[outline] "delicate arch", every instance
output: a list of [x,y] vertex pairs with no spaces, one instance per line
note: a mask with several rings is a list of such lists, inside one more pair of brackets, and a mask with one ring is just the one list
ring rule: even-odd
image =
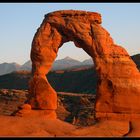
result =
[[[68,10],[63,10],[50,13],[46,15],[40,27],[37,31],[34,37],[32,44],[31,54],[32,66],[32,72],[33,76],[31,80],[29,85],[30,93],[29,103],[32,108],[43,109],[48,109],[55,110],[57,107],[57,96],[55,91],[50,85],[47,79],[46,80],[46,75],[49,71],[57,55],[58,50],[64,42],[73,41],[77,47],[83,48],[84,52],[85,51],[93,58],[95,65],[99,78],[95,108],[96,110],[96,116],[102,117],[104,113],[117,113],[115,112],[124,113],[130,113],[134,111],[140,112],[140,102],[136,98],[136,94],[140,94],[140,87],[138,83],[140,83],[140,76],[136,66],[126,51],[122,47],[115,45],[110,35],[101,25],[101,15],[98,13],[84,11]],[[134,89],[135,94],[131,93]],[[134,77],[130,77],[132,73]],[[134,78],[136,75],[137,80]],[[127,78],[127,83],[125,82]],[[130,98],[126,97],[130,96]]]

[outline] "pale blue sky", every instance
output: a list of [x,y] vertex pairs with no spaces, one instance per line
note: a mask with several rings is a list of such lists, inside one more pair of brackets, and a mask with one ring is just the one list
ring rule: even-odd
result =
[[[44,15],[50,12],[58,10],[68,9],[83,10],[101,13],[103,22],[102,26],[108,30],[115,42],[115,43],[124,47],[130,55],[140,53],[140,48],[139,50],[140,44],[140,3],[112,3],[54,3],[9,3],[3,4],[5,3],[0,3],[0,19],[1,17],[0,24],[0,63],[7,62],[16,62],[22,65],[26,61],[30,59],[30,54],[31,44],[34,34],[44,18]],[[82,61],[83,60],[89,58],[87,54],[80,49],[75,47],[72,43],[68,43],[61,47],[57,59],[65,58],[65,56],[69,56]]]

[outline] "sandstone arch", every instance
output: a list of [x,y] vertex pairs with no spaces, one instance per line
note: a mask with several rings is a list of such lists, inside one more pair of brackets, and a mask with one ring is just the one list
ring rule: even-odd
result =
[[95,108],[97,118],[103,117],[113,113],[118,114],[140,114],[140,75],[138,70],[128,54],[121,46],[114,44],[113,40],[110,35],[101,25],[101,15],[98,13],[82,11],[70,10],[63,10],[50,13],[46,15],[40,27],[37,31],[34,37],[32,44],[31,54],[32,66],[32,72],[33,76],[30,82],[30,97],[28,101],[32,108],[32,109],[53,110],[57,109],[57,96],[55,91],[50,85],[46,78],[46,75],[49,71],[57,55],[58,50],[64,42],[73,41],[77,47],[81,47],[93,58],[99,78]]

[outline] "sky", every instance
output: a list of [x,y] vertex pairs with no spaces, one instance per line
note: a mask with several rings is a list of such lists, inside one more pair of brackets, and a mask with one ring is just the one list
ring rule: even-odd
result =
[[[102,25],[110,34],[116,44],[120,45],[128,51],[129,55],[132,55],[140,53],[140,14],[140,3],[0,3],[0,59],[0,63],[9,62],[7,63],[15,62],[19,64],[22,64],[29,60],[30,58],[31,43],[35,33],[44,19],[44,15],[50,12],[61,10],[67,10],[71,9],[76,10],[83,10],[95,12],[99,12],[102,16]],[[58,55],[56,59],[61,59],[67,56],[69,56],[75,59],[82,61],[86,59],[90,58],[82,49],[78,48],[71,42],[66,42],[59,50]]]

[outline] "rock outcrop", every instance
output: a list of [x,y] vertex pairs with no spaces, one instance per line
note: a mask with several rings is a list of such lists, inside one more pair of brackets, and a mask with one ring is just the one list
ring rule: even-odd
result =
[[32,108],[33,109],[52,110],[56,110],[57,106],[57,95],[54,89],[50,85],[47,79],[46,80],[46,75],[50,70],[55,59],[57,55],[58,50],[65,42],[72,41],[74,42],[76,47],[80,47],[91,56],[94,62],[98,75],[98,79],[97,95],[95,107],[96,115],[97,118],[109,116],[113,117],[114,116],[109,114],[125,114],[129,115],[134,114],[140,114],[140,75],[135,63],[134,63],[129,55],[124,48],[115,44],[109,33],[101,26],[101,16],[99,13],[82,11],[70,10],[63,10],[50,13],[46,15],[41,25],[38,29],[34,37],[31,50],[32,70],[33,77],[30,81],[30,97],[28,101]]
[[[18,117],[0,116],[0,126],[1,130],[0,133],[0,137],[17,137],[21,138],[24,137],[28,137],[32,138],[39,137],[45,138],[56,137],[60,138],[61,137],[71,137],[69,138],[77,137],[75,138],[84,137],[113,137],[111,138],[118,137],[122,137],[129,133],[129,123],[126,121],[107,121],[109,120],[103,121],[99,121],[97,125],[96,123],[95,126],[90,126],[85,128],[77,127],[76,126],[60,120],[59,119],[55,119],[47,118],[47,119],[41,116],[39,117],[36,116],[32,117]],[[133,136],[139,134],[139,131],[133,131],[135,132],[130,135]]]

